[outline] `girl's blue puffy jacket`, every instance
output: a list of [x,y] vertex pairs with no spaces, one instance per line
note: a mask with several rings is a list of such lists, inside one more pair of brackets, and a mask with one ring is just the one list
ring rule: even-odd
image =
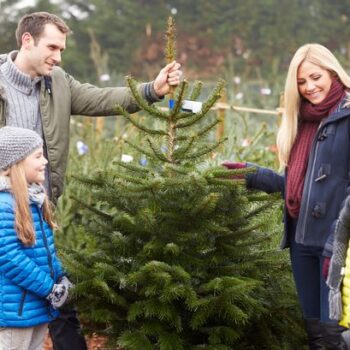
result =
[[0,327],[30,327],[49,322],[58,317],[58,311],[52,308],[46,298],[51,291],[56,280],[63,275],[62,267],[56,253],[54,245],[53,232],[47,223],[43,220],[41,211],[38,206],[31,204],[31,209],[36,235],[36,241],[34,245],[30,246],[24,246],[18,238],[14,226],[14,200],[11,194],[6,192],[0,192]]

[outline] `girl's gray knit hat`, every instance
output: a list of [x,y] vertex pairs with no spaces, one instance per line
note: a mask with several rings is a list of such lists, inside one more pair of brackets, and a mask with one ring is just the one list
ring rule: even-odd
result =
[[43,141],[41,137],[35,132],[31,130],[22,128],[6,126],[1,128],[0,129],[0,171],[4,171],[14,164],[24,159],[36,149],[43,146]]

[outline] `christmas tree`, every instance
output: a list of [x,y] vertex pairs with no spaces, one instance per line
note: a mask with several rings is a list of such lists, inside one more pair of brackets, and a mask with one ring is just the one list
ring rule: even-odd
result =
[[[285,279],[283,267],[287,266],[285,256],[266,248],[266,242],[272,235],[263,231],[277,200],[268,196],[248,193],[245,187],[244,173],[255,169],[228,170],[220,166],[211,166],[211,155],[225,140],[213,141],[208,137],[219,121],[209,112],[222,93],[224,82],[220,81],[198,111],[183,111],[184,100],[199,101],[203,84],[196,82],[191,90],[187,81],[182,82],[171,100],[169,109],[165,110],[149,104],[139,95],[135,79],[128,78],[127,82],[140,108],[148,114],[146,122],[131,115],[118,105],[115,109],[138,129],[143,136],[140,144],[124,139],[140,162],[124,162],[118,158],[102,171],[97,170],[88,177],[75,176],[75,180],[85,189],[86,195],[75,199],[86,212],[80,226],[88,243],[76,250],[65,250],[64,262],[75,284],[74,297],[83,320],[87,320],[115,339],[124,350],[255,349],[282,349],[282,332],[295,330],[293,303],[282,298],[289,297],[288,292],[282,292]],[[173,22],[169,19],[167,54],[169,62],[174,58],[175,44]],[[283,320],[278,320],[272,312],[280,313]],[[298,343],[298,337],[294,335],[294,342]],[[149,123],[153,118],[157,123]]]

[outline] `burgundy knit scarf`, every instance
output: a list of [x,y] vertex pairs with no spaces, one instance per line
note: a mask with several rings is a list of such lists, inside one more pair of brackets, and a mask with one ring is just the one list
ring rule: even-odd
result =
[[299,126],[297,136],[292,148],[288,164],[288,172],[286,188],[286,204],[288,212],[292,218],[297,218],[299,214],[304,183],[307,168],[310,149],[320,123],[327,116],[333,111],[334,111],[345,95],[345,88],[341,82],[334,78],[329,92],[325,99],[320,103],[316,105],[312,105],[308,100],[302,99],[300,110]]

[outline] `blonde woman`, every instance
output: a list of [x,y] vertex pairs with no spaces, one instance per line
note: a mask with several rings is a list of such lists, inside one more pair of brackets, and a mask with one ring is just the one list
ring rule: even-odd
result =
[[[310,349],[339,349],[343,341],[340,335],[343,329],[334,321],[329,318],[328,294],[329,290],[325,282],[332,253],[335,224],[345,198],[350,192],[350,114],[348,92],[350,85],[350,78],[333,54],[324,46],[317,44],[306,44],[298,49],[291,60],[285,84],[285,110],[277,138],[280,165],[285,175],[278,174],[269,169],[257,167],[257,172],[246,176],[247,187],[261,190],[268,193],[281,192],[285,200],[284,234],[281,246],[290,248],[291,265],[298,296],[305,321]],[[227,168],[245,167],[244,163],[224,163]]]
[[0,291],[0,349],[23,350],[42,350],[48,324],[58,316],[58,308],[62,306],[66,299],[71,285],[65,276],[55,250],[52,229],[55,225],[53,220],[49,202],[42,185],[45,179],[45,169],[47,161],[43,153],[43,141],[35,132],[27,129],[11,127],[2,127],[0,131]]

